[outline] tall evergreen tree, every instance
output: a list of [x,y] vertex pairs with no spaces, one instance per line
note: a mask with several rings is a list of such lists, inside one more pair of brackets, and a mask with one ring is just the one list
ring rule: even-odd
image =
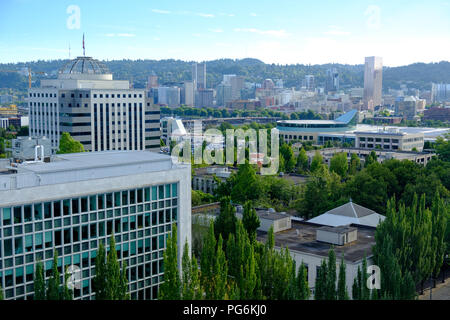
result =
[[227,286],[228,270],[226,258],[223,249],[223,239],[221,235],[219,235],[219,239],[217,244],[217,248],[214,265],[214,276],[213,293],[212,298],[215,300],[223,300],[226,298]]
[[306,173],[308,169],[308,164],[309,162],[307,154],[305,148],[302,147],[297,158],[297,164],[296,162],[297,172],[300,173]]
[[296,297],[300,300],[308,300],[310,295],[307,270],[305,265],[302,261],[302,263],[299,268],[298,273],[297,279],[298,287],[298,297]]
[[253,242],[256,240],[256,232],[260,225],[260,220],[255,210],[251,201],[247,201],[244,206],[244,209],[242,221],[243,225],[247,232],[249,237],[250,241]]
[[318,268],[315,283],[315,297],[314,295],[315,300],[325,300],[326,298],[327,285],[326,281],[327,277],[327,264],[325,260],[322,260],[321,266]]
[[56,249],[54,252],[54,256],[52,269],[52,273],[48,281],[47,293],[46,293],[48,301],[49,300],[61,300],[60,291],[61,282],[60,277],[60,273],[58,269],[58,255]]
[[214,262],[216,259],[216,240],[214,232],[214,223],[211,221],[208,233],[204,242],[200,263],[201,267],[201,284],[204,289],[206,299],[213,299],[213,288],[214,266]]
[[128,297],[128,289],[126,284],[125,287],[123,281],[124,279],[123,277],[126,273],[124,264],[121,270],[117,255],[115,240],[114,234],[111,234],[110,241],[110,246],[109,251],[107,256],[106,271],[106,294],[108,300],[126,300]]
[[161,284],[159,292],[159,298],[162,300],[181,300],[181,283],[179,271],[178,267],[177,238],[177,230],[176,225],[174,225],[172,231],[167,240],[167,246],[164,252],[164,282]]
[[99,247],[97,251],[95,266],[95,275],[93,281],[95,293],[95,300],[106,300],[107,298],[106,286],[107,278],[106,253],[106,250],[102,242],[100,242]]
[[66,265],[64,273],[64,283],[63,290],[61,294],[61,298],[64,300],[73,300],[73,290],[68,288],[68,283],[70,276],[67,271],[68,271],[68,267]]
[[202,295],[200,284],[199,273],[197,261],[193,255],[192,260],[189,256],[189,246],[186,240],[183,251],[182,264],[182,298],[185,300],[196,300],[201,299]]
[[336,300],[336,256],[333,248],[332,247],[329,251],[327,266],[326,290],[325,299],[328,300]]
[[34,300],[46,300],[46,287],[44,269],[43,263],[40,261],[37,262],[36,267],[34,278]]
[[342,256],[340,265],[339,270],[338,284],[337,295],[337,299],[340,300],[349,300],[349,298],[346,283],[346,266],[344,262],[344,257]]
[[223,197],[220,202],[220,212],[217,218],[214,223],[214,228],[217,240],[221,233],[223,239],[228,240],[229,233],[234,233],[236,229],[236,223],[237,217],[236,219],[235,211],[236,211],[234,207],[231,203],[231,197]]

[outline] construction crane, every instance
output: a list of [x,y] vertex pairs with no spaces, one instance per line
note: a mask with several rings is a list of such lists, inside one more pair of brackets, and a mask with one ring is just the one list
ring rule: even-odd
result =
[[[30,90],[31,88],[31,86],[32,72],[30,67],[28,67],[28,83]],[[21,71],[19,70],[0,70],[0,72],[19,73]],[[41,74],[45,75],[47,73],[43,72],[33,72],[36,74]]]
[[[28,75],[29,89],[31,89],[31,82],[32,74],[31,69],[32,68],[28,67]],[[43,72],[33,72],[36,74],[44,74],[44,75],[47,73]]]

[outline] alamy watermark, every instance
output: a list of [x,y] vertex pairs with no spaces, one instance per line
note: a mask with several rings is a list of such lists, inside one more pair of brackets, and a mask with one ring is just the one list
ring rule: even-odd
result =
[[[260,129],[256,130],[252,128],[246,130],[240,129],[227,129],[224,136],[220,130],[216,129],[209,129],[203,132],[201,120],[194,120],[193,133],[182,134],[177,130],[172,133],[171,140],[176,143],[171,152],[172,160],[175,163],[191,163],[192,159],[194,164],[217,164],[222,165],[244,164],[246,160],[251,164],[256,164],[259,166],[261,175],[272,175],[277,174],[279,167],[279,130],[275,128],[270,130],[270,155],[268,148],[268,129]],[[248,159],[246,159],[245,149],[248,148]],[[202,148],[205,141],[207,148]]]
[[69,5],[66,10],[66,13],[70,15],[67,19],[66,24],[67,28],[71,30],[74,29],[80,29],[81,25],[81,10],[79,6],[77,5]]

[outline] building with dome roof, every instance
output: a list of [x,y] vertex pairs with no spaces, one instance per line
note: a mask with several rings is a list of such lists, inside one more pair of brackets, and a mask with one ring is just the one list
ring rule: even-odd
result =
[[61,132],[67,132],[75,139],[82,143],[86,151],[125,150],[143,150],[158,151],[160,142],[160,108],[154,105],[144,89],[132,89],[128,80],[114,80],[112,74],[104,63],[87,56],[81,56],[68,62],[59,70],[57,78],[41,80],[40,88],[29,88],[30,132],[30,136],[46,136],[51,140],[54,151],[58,149]]

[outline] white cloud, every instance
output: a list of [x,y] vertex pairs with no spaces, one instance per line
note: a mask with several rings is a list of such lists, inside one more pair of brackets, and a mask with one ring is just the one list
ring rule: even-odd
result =
[[339,36],[343,36],[350,35],[350,32],[342,30],[341,27],[335,26],[330,26],[330,29],[327,31],[323,33],[326,35]]
[[209,29],[209,31],[216,33],[221,33],[224,31],[222,29],[218,28],[216,29]]
[[107,37],[135,37],[136,35],[132,33],[108,33],[104,35]]
[[252,12],[251,14],[250,12],[250,16],[256,17],[257,16],[258,16],[256,13]]
[[164,14],[170,14],[171,12],[171,11],[156,9],[152,9],[151,11],[155,13]]
[[262,35],[267,35],[281,38],[285,38],[289,36],[289,34],[284,29],[276,30],[264,30],[253,28],[235,28],[234,30],[235,32],[239,32],[254,33]]
[[196,13],[196,15],[207,18],[214,18],[215,16],[214,14],[204,13]]

